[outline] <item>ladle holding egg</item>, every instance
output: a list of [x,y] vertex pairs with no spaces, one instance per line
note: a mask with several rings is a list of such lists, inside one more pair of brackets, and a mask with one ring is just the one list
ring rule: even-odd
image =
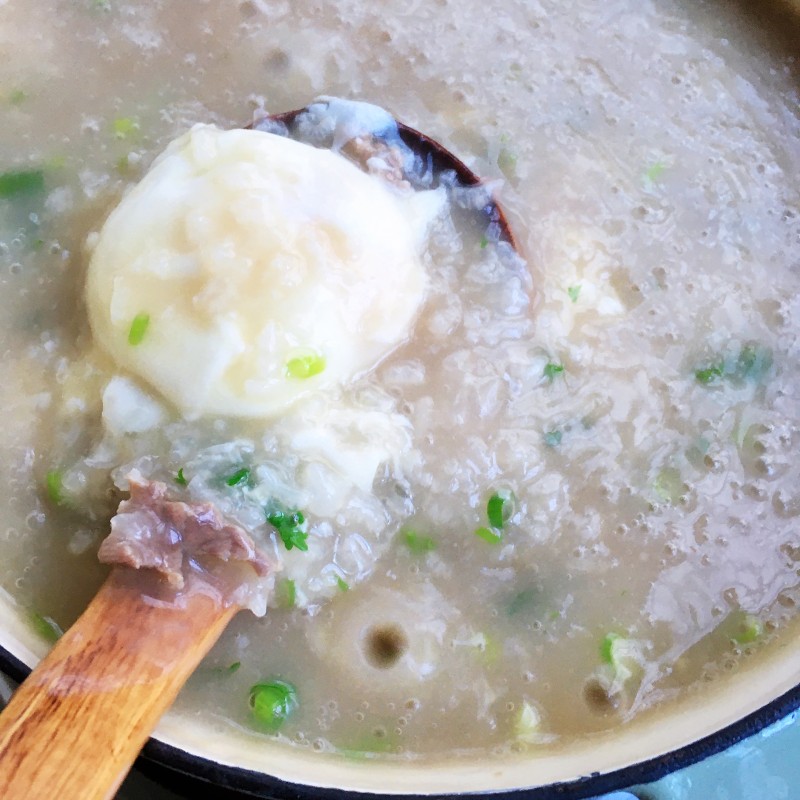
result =
[[[103,409],[123,427],[158,423],[137,392],[135,381],[143,381],[189,417],[209,414],[257,419],[274,417],[316,392],[329,391],[370,369],[407,338],[426,295],[426,274],[419,247],[429,220],[437,214],[446,191],[478,186],[481,181],[447,150],[373,106],[325,98],[306,109],[260,120],[251,130],[226,131],[199,125],[174,142],[111,214],[94,242],[87,278],[87,305],[95,341],[127,375],[106,386]],[[85,800],[106,797],[116,788],[158,719],[236,611],[244,607],[263,614],[277,567],[241,528],[225,520],[211,504],[175,499],[166,484],[133,470],[121,480],[132,498],[123,502],[100,552],[101,560],[116,566],[87,610],[25,682],[0,718],[0,793],[7,800],[48,795]],[[478,189],[467,204],[485,219],[487,235],[514,247],[508,224],[490,195]]]

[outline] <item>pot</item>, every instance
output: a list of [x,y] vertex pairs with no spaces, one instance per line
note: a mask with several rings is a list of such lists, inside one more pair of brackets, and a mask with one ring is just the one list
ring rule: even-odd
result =
[[[463,794],[490,793],[498,800],[580,800],[638,784],[649,783],[728,748],[800,708],[800,686],[797,679],[797,666],[800,661],[800,630],[796,631],[790,646],[776,648],[698,702],[693,696],[672,707],[668,715],[629,725],[620,731],[574,746],[561,755],[488,762],[458,762],[433,765],[349,761],[296,751],[275,743],[263,744],[243,734],[230,733],[223,738],[211,727],[188,715],[169,712],[162,720],[140,758],[139,767],[163,784],[186,793],[214,787],[216,798],[243,796],[304,800],[344,800],[356,793],[365,800],[385,798],[446,797]],[[46,650],[16,613],[11,598],[1,597],[2,626],[0,661],[2,670],[21,682]]]
[[[662,715],[649,714],[614,731],[579,741],[560,752],[537,755],[529,752],[512,758],[429,763],[347,760],[261,742],[231,729],[223,736],[208,724],[178,710],[166,714],[143,753],[143,766],[158,773],[160,779],[180,785],[190,781],[214,785],[219,797],[224,791],[262,797],[326,800],[342,800],[356,793],[365,798],[435,796],[492,792],[494,797],[541,799],[570,798],[578,800],[635,784],[651,782],[669,772],[719,752],[800,707],[800,619],[776,645],[767,647],[729,678],[672,704]],[[46,651],[46,644],[34,634],[10,595],[0,591],[0,668],[16,680],[21,681]],[[738,0],[739,9],[772,36],[775,46],[793,54],[800,36],[800,0],[777,0],[753,4]]]

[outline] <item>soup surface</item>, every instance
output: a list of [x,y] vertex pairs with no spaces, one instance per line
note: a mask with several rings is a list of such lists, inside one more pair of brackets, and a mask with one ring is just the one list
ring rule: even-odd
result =
[[[0,6],[0,156],[0,445],[1,585],[45,637],[73,622],[105,574],[96,554],[131,467],[168,484],[176,499],[212,500],[280,565],[266,615],[240,614],[177,701],[217,725],[345,756],[403,758],[560,747],[658,710],[685,693],[698,692],[779,641],[798,604],[800,445],[800,197],[796,65],[715,5],[639,0],[474,3],[165,2],[107,0],[37,3],[10,0]],[[368,100],[447,145],[490,181],[511,219],[525,262],[489,230],[450,211],[475,195],[455,189],[427,226],[425,300],[406,339],[374,368],[338,387],[311,392],[276,418],[184,415],[144,380],[121,369],[92,338],[84,295],[85,274],[96,233],[122,196],[168,143],[198,122],[233,128],[269,113],[301,107],[320,94]],[[257,686],[292,686],[286,720],[264,720]]]

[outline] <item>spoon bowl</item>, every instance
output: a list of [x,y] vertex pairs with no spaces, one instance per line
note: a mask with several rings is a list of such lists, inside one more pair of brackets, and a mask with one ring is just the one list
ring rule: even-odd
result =
[[347,135],[351,137],[337,148],[336,132],[331,138],[310,134],[307,120],[319,102],[309,106],[264,117],[246,127],[308,141],[313,144],[331,146],[342,151],[365,169],[369,169],[368,161],[373,155],[386,156],[397,166],[398,178],[403,180],[411,187],[418,190],[431,189],[441,185],[474,189],[483,187],[487,190],[480,198],[481,202],[466,209],[480,216],[490,240],[507,242],[513,249],[518,250],[512,229],[504,212],[484,180],[474,172],[452,152],[431,137],[393,118],[381,118],[382,126],[351,129]]

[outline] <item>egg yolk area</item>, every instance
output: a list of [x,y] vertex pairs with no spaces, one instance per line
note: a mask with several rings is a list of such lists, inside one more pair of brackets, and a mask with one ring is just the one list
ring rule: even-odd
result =
[[197,126],[171,144],[111,214],[99,234],[88,269],[86,300],[93,334],[120,366],[147,382],[189,416],[207,414],[253,417],[276,416],[305,394],[348,381],[367,370],[406,339],[425,296],[426,280],[413,227],[400,198],[377,178],[369,176],[340,155],[265,132]]

